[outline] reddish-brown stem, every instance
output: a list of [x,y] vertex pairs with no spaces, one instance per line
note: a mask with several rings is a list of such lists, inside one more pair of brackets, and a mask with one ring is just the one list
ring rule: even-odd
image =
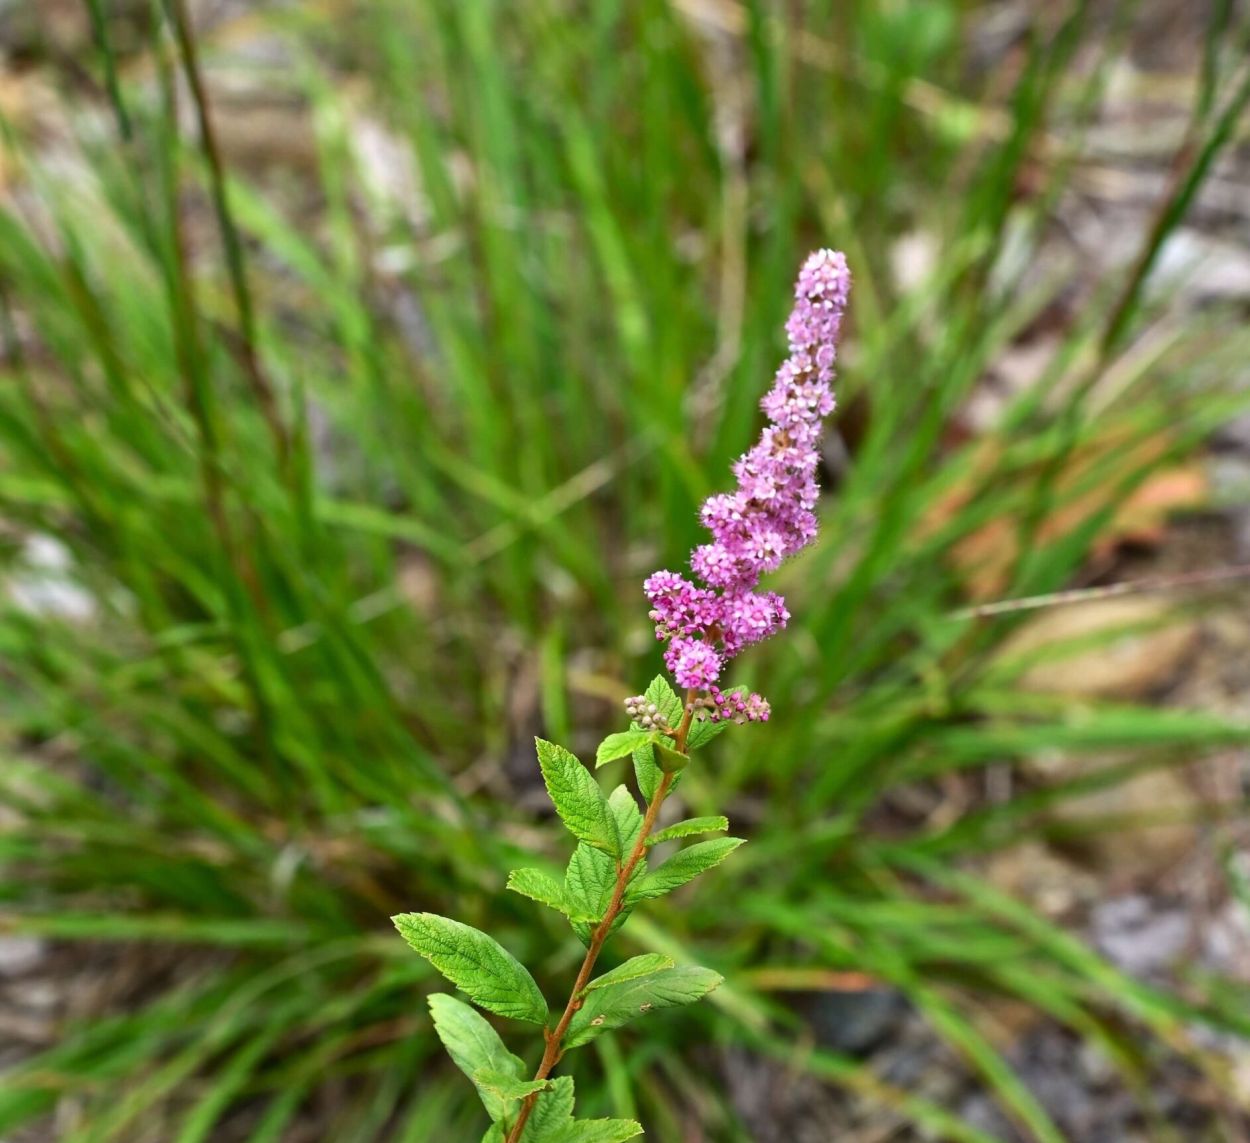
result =
[[[634,872],[645,852],[646,841],[653,829],[661,806],[671,788],[675,774],[665,773],[647,807],[637,839],[629,855],[620,867],[610,902],[602,918],[592,931],[590,943],[563,1013],[553,1030],[544,1030],[546,1045],[543,1057],[534,1077],[535,1081],[545,1080],[562,1056],[562,1041],[574,1016],[582,1004],[582,993],[589,982],[596,962],[625,903],[625,893]],[[516,1122],[506,1136],[505,1143],[519,1143],[537,1098],[537,1092],[523,1099]],[[676,735],[675,749],[684,754],[693,714],[694,690],[686,692],[685,711]]]

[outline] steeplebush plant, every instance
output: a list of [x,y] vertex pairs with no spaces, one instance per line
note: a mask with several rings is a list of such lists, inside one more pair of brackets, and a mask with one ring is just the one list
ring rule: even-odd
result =
[[783,629],[789,617],[781,595],[757,590],[760,578],[816,538],[818,440],[823,420],[835,407],[831,381],[851,277],[843,254],[822,249],[809,257],[797,278],[794,307],[786,327],[790,351],[761,405],[769,421],[756,445],[733,465],[737,489],[708,498],[700,513],[712,540],[694,549],[689,563],[699,584],[671,570],[656,571],[644,584],[658,640],[666,642],[664,660],[685,699],[660,675],[643,694],[625,699],[630,729],[609,735],[596,750],[596,767],[631,755],[644,809],[624,784],[605,796],[591,772],[569,751],[539,738],[537,760],[556,812],[577,842],[562,883],[537,867],[512,870],[507,888],[563,914],[587,950],[567,1000],[556,1017],[529,971],[491,936],[460,922],[432,913],[403,913],[392,918],[403,938],[481,1009],[542,1027],[545,1048],[532,1078],[483,1015],[449,994],[429,998],[435,1029],[451,1057],[475,1086],[492,1121],[482,1143],[614,1143],[643,1133],[640,1124],[627,1119],[575,1119],[573,1079],[551,1075],[565,1053],[635,1019],[700,1000],[723,981],[719,973],[653,953],[636,956],[597,977],[593,974],[604,947],[641,902],[666,895],[725,860],[744,840],[730,836],[699,841],[652,865],[648,853],[658,844],[728,830],[725,816],[696,817],[656,829],[665,800],[677,787],[693,753],[731,724],[768,720],[771,708],[763,695],[719,687],[726,665],[737,653]]

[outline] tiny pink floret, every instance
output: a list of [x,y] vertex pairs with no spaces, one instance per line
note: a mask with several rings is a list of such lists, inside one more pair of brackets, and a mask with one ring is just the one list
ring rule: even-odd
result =
[[767,719],[768,703],[759,696],[724,696],[714,687],[726,662],[746,647],[783,629],[790,616],[779,594],[755,592],[760,577],[812,542],[816,535],[818,445],[823,420],[836,407],[832,384],[839,332],[852,279],[844,256],[839,252],[820,250],[810,256],[801,268],[795,288],[795,304],[786,325],[790,354],[778,369],[773,387],[762,397],[761,406],[769,421],[756,444],[732,466],[738,489],[709,497],[701,509],[701,520],[712,534],[712,542],[698,546],[691,555],[691,568],[705,588],[671,571],[657,571],[644,584],[658,639],[669,641],[664,660],[679,685],[718,696],[710,705],[713,718]]

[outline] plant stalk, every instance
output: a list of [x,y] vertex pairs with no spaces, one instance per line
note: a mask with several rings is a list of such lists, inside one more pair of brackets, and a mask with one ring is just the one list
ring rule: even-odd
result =
[[[574,1016],[583,1004],[582,993],[589,982],[596,962],[624,905],[625,893],[635,869],[645,853],[646,841],[653,829],[660,809],[676,776],[666,772],[647,807],[638,837],[630,854],[620,867],[611,899],[602,919],[592,932],[591,940],[562,1016],[552,1031],[544,1031],[546,1045],[543,1057],[534,1077],[535,1082],[546,1079],[561,1057],[563,1039]],[[524,1098],[516,1121],[506,1136],[505,1143],[519,1143],[539,1092]],[[693,715],[694,690],[688,690],[685,699],[685,711],[676,736],[675,749],[684,754]]]

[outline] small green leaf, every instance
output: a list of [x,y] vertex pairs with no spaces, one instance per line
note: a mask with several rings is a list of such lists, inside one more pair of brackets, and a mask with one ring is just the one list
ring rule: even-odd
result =
[[562,884],[549,874],[536,868],[523,868],[512,871],[509,875],[506,887],[510,890],[559,911],[571,920],[588,921],[596,919],[591,913],[570,901]]
[[605,987],[588,993],[582,1006],[572,1018],[565,1040],[565,1048],[572,1048],[588,1042],[603,1032],[644,1016],[653,1011],[689,1004],[700,999],[720,984],[724,978],[712,970],[695,966],[677,966],[637,979]]
[[[617,876],[617,863],[612,857],[583,843],[578,845],[570,860],[565,876],[565,893],[570,904],[580,911],[591,914],[595,921],[601,920],[609,905],[615,888]],[[584,945],[589,945],[592,931],[592,924],[573,920],[572,928]],[[631,884],[636,884],[645,873],[645,863],[639,862],[631,878]],[[623,924],[630,911],[627,906],[618,916],[612,927],[612,933]]]
[[596,920],[602,918],[611,899],[617,875],[615,863],[611,857],[584,844],[579,844],[574,851],[566,871],[565,884],[566,899]]
[[563,886],[553,877],[540,869],[527,867],[510,871],[505,888],[562,912],[566,902]]
[[[633,752],[633,761],[638,787],[647,803],[653,800],[665,773],[660,766],[656,755],[658,744],[646,744]],[[669,788],[670,793],[676,790],[683,776],[683,772],[679,769],[672,776]]]
[[689,763],[690,759],[688,754],[669,747],[662,742],[657,741],[653,746],[655,761],[661,771],[666,774],[677,774],[684,770]]
[[640,792],[648,803],[653,799],[663,776],[655,757],[655,749],[653,744],[648,743],[636,749],[633,753],[633,760],[636,778]]
[[[570,859],[565,878],[565,895],[570,905],[580,913],[588,915],[593,922],[601,919],[610,902],[617,875],[615,862],[609,855],[583,844],[579,844]],[[573,921],[573,929],[585,945],[590,945],[591,923]]]
[[657,736],[655,732],[636,728],[611,734],[598,746],[596,753],[596,768],[609,762],[631,754],[636,749],[646,743],[656,740]]
[[440,993],[431,995],[428,1000],[436,1032],[454,1062],[473,1082],[491,1119],[497,1122],[506,1114],[511,1097],[505,1097],[495,1084],[485,1084],[482,1077],[488,1075],[516,1083],[522,1083],[523,1062],[507,1050],[495,1029],[473,1008],[452,996]]
[[514,957],[491,937],[470,926],[431,913],[410,913],[391,918],[405,941],[480,1006],[499,1014],[540,1024],[546,1023],[548,1015],[547,1006],[532,976]]
[[641,1134],[643,1129],[635,1121],[617,1119],[573,1120],[574,1088],[571,1077],[563,1076],[552,1082],[549,1090],[540,1095],[535,1103],[524,1134],[524,1143],[622,1143]]
[[613,818],[603,794],[591,773],[575,756],[563,748],[541,739],[536,739],[537,754],[548,793],[559,815],[570,832],[581,841],[610,853],[619,854],[620,844]]
[[534,1143],[623,1143],[642,1134],[644,1129],[636,1121],[620,1119],[600,1119],[596,1120],[573,1120],[551,1135],[542,1137]]
[[591,981],[584,989],[584,993],[648,976],[660,971],[674,967],[675,962],[665,954],[649,953],[630,958],[617,967]]
[[683,713],[683,702],[663,675],[658,675],[652,681],[645,691],[645,698],[649,704],[654,704],[670,726],[676,727],[681,720]]
[[551,1082],[549,1090],[538,1097],[534,1104],[525,1133],[525,1143],[543,1143],[571,1122],[574,1106],[574,1082],[571,1076],[561,1076]]
[[722,816],[705,816],[680,821],[649,836],[646,843],[649,847],[660,843],[709,832],[722,832],[729,828],[728,818]]
[[497,1122],[492,1124],[483,1137],[480,1143],[505,1143],[506,1138],[505,1129],[502,1123]]
[[642,826],[643,818],[633,794],[623,785],[619,785],[612,792],[608,800],[615,822],[621,845],[620,858],[626,858],[632,853]]
[[743,843],[744,839],[734,838],[721,838],[698,843],[679,851],[630,886],[626,893],[631,903],[646,899],[660,897],[685,884],[700,874],[717,865]]
[[488,1090],[507,1105],[520,1100],[530,1094],[544,1090],[547,1086],[547,1080],[524,1080],[506,1073],[488,1070],[476,1072],[471,1077],[480,1090]]

